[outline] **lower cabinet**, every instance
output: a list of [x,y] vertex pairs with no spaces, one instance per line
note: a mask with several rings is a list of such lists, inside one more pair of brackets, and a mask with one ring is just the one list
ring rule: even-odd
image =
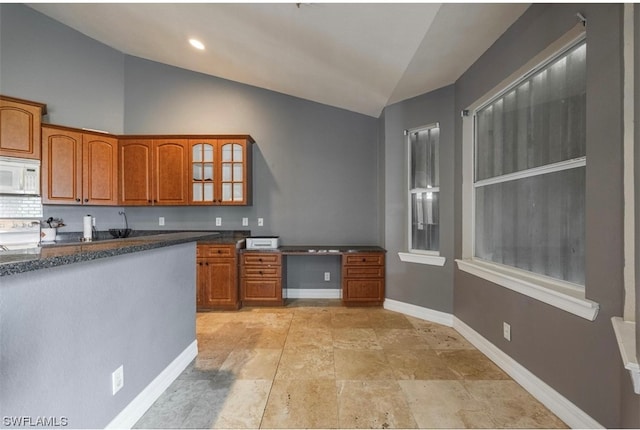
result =
[[241,278],[241,299],[242,305],[283,305],[282,288],[282,255],[278,252],[245,252],[241,254],[241,264],[240,268]]
[[358,305],[377,306],[382,304],[384,300],[385,274],[385,255],[381,252],[374,253],[358,253],[344,254],[342,258],[342,300],[345,305],[358,306]]
[[197,310],[227,309],[238,309],[240,305],[238,291],[236,245],[198,245],[196,262],[197,298]]

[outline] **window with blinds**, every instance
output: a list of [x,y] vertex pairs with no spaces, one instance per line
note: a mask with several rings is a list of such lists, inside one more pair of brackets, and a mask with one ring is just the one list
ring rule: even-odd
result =
[[475,111],[474,186],[474,257],[580,285],[585,285],[585,188],[586,152],[586,42],[582,40],[539,67]]

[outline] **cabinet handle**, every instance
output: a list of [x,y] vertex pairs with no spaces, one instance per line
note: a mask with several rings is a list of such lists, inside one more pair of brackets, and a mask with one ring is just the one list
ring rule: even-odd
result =
[[261,271],[258,272],[260,273],[258,274],[263,275],[263,272]]
[[155,203],[157,203],[157,200],[155,199],[152,201]]
[[207,266],[210,264],[207,262],[204,264]]
[[366,262],[366,258],[363,257],[362,260],[362,262]]
[[218,254],[221,254],[223,252],[219,249],[217,250]]
[[148,203],[151,203],[153,201],[149,200],[148,199]]
[[90,200],[86,198],[85,197],[84,202],[88,202]]
[[259,258],[258,261],[261,262],[263,261],[262,258]]
[[80,198],[76,198],[76,202],[81,202],[81,199]]
[[204,264],[202,262],[198,262],[198,265],[201,266]]

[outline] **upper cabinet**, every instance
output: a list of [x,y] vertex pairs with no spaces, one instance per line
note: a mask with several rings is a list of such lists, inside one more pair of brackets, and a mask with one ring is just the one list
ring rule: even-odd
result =
[[189,156],[187,139],[174,139],[168,138],[158,139],[132,138],[122,138],[119,143],[120,187],[120,203],[124,205],[187,205],[189,201],[188,192],[188,169]]
[[71,128],[51,125],[42,125],[42,195],[43,203],[50,204],[81,205],[118,205],[117,159],[117,140],[114,136],[97,133],[90,133]]
[[249,135],[238,138],[229,138],[221,137],[214,139],[189,139],[190,157],[190,178],[189,204],[196,205],[252,205],[252,146],[253,140]]
[[0,156],[6,156],[37,159],[41,159],[40,142],[41,136],[40,131],[42,115],[46,114],[46,105],[39,103],[4,96],[0,96]]

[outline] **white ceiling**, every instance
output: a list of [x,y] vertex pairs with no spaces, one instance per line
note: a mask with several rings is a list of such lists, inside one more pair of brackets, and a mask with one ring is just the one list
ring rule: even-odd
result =
[[[122,3],[37,3],[29,6],[123,53],[263,88],[376,117],[385,106],[453,83],[526,9],[530,4],[392,3],[309,3],[248,4],[244,3],[207,4],[155,3],[126,4]],[[205,44],[205,51],[194,50],[186,41],[195,37]]]

